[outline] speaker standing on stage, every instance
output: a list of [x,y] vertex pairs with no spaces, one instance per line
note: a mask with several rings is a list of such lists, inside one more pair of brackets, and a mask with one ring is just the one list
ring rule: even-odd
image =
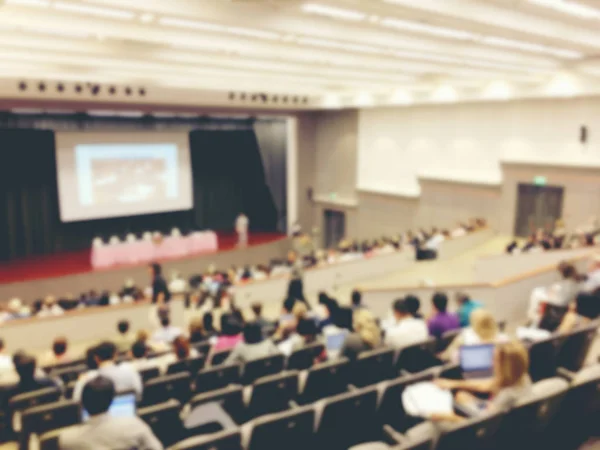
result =
[[244,213],[240,213],[236,220],[235,227],[236,231],[238,235],[238,246],[243,247],[247,246],[248,240],[248,233],[249,219]]
[[166,282],[162,275],[162,269],[160,264],[154,263],[149,266],[151,272],[152,278],[152,302],[155,303],[161,304],[169,302],[171,295]]

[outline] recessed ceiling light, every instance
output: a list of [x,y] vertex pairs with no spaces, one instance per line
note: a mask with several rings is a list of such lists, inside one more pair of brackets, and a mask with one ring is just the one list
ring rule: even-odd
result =
[[408,21],[392,18],[385,18],[380,22],[383,26],[402,30],[406,31],[419,32],[437,36],[463,40],[473,39],[477,38],[475,34],[469,32],[417,22]]
[[155,15],[147,12],[140,15],[140,21],[144,23],[149,23],[154,21],[155,17]]
[[489,45],[526,51],[537,53],[552,55],[558,57],[572,59],[577,59],[583,57],[582,53],[577,51],[550,47],[544,45],[527,42],[518,41],[501,37],[488,36],[482,38],[480,42]]

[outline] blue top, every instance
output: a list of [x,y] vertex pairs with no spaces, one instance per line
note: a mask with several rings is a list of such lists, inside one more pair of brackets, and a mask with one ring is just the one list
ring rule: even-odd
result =
[[466,327],[470,326],[470,315],[475,309],[482,308],[483,304],[477,301],[471,300],[466,302],[459,308],[458,313],[460,321],[460,327]]

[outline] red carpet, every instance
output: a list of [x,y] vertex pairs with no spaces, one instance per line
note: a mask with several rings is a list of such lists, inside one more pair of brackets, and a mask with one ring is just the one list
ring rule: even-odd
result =
[[[41,255],[22,259],[0,264],[0,283],[7,283],[64,276],[93,271],[90,261],[90,249],[74,252],[65,252],[49,255]],[[249,245],[257,245],[284,238],[286,235],[275,233],[251,233],[249,237]],[[235,248],[237,241],[237,235],[233,233],[218,233],[219,251],[227,251]],[[193,255],[186,258],[193,258],[201,255]]]

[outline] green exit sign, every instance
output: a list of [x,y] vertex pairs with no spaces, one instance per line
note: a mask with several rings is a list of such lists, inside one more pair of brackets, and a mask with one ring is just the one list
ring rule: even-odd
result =
[[547,183],[547,178],[544,176],[535,176],[533,180],[534,185],[539,186],[545,186]]

